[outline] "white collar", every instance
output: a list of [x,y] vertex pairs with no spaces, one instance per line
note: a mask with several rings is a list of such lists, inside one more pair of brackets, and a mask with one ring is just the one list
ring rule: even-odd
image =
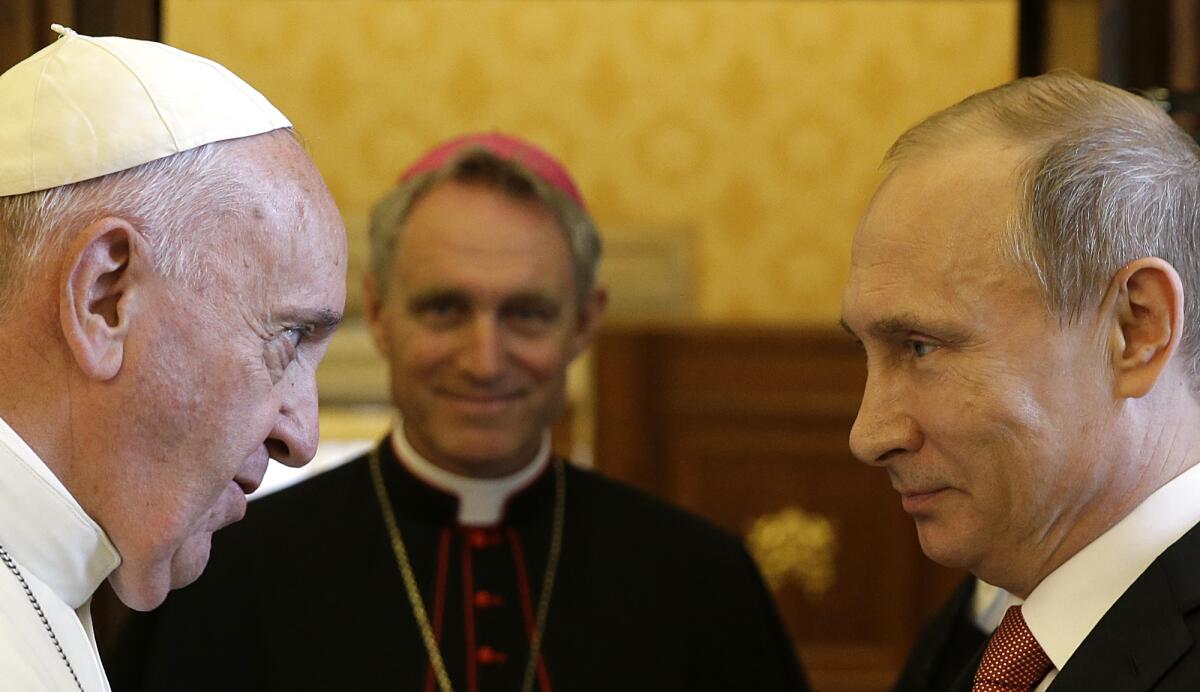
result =
[[1057,669],[1060,670],[1107,611],[1159,555],[1200,522],[1200,464],[1196,464],[1155,491],[1124,518],[1072,557],[1038,584],[1022,606],[1022,613],[1030,629]]
[[1021,599],[1002,589],[976,577],[971,602],[971,614],[974,624],[982,631],[990,636],[997,629],[1005,614],[1010,606],[1022,603]]
[[99,525],[86,513],[61,482],[28,445],[4,420],[0,417],[0,543],[23,568],[33,573],[74,610],[87,602],[99,586],[120,563],[119,554]]
[[501,478],[485,479],[467,477],[452,473],[434,465],[414,450],[403,431],[403,421],[399,420],[393,430],[391,439],[398,458],[417,478],[438,489],[456,496],[459,500],[458,519],[459,524],[474,526],[490,526],[501,522],[507,501],[537,478],[550,461],[550,432],[544,431],[541,446],[531,463],[512,474]]

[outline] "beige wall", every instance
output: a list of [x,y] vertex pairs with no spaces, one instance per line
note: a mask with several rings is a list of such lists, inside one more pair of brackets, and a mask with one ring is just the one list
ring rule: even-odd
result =
[[167,42],[221,61],[263,91],[303,132],[345,215],[357,261],[351,279],[352,303],[358,294],[365,221],[371,202],[393,181],[401,166],[437,140],[465,130],[501,129],[530,138],[557,153],[572,168],[601,225],[647,234],[681,232],[692,238],[695,316],[702,321],[833,322],[838,314],[851,234],[877,178],[877,163],[892,138],[918,118],[975,90],[1010,79],[1015,69],[1017,3],[1013,0],[717,2],[626,1],[622,2],[439,2],[421,0],[164,0],[164,35]]

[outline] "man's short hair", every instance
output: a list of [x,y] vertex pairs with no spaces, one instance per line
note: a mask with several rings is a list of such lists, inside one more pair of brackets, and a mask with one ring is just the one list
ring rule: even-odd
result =
[[1180,349],[1194,385],[1200,388],[1200,250],[1196,239],[1200,228],[1200,147],[1154,103],[1131,93],[1063,70],[1020,80],[973,95],[921,122],[902,135],[885,156],[885,165],[895,166],[924,152],[946,150],[971,139],[993,136],[1027,149],[1029,154],[1017,172],[1019,202],[1004,238],[1004,251],[1038,282],[1049,310],[1067,323],[1078,318],[1086,307],[1097,304],[1115,273],[1126,263],[1148,255],[1167,260],[1179,273],[1184,289],[1185,320]]
[[[29,193],[0,197],[0,316],[12,308],[35,268],[50,260],[70,239],[70,233],[108,215],[128,219],[147,240],[155,255],[155,266],[162,275],[197,289],[207,273],[206,244],[198,241],[218,242],[218,228],[248,213],[248,182],[236,166],[231,166],[228,149],[240,140],[229,140],[207,144],[128,169],[89,180]],[[260,135],[296,137],[289,128]]]
[[405,223],[414,206],[439,184],[447,181],[486,186],[516,200],[538,203],[551,211],[565,235],[570,249],[578,301],[583,301],[595,285],[596,271],[602,248],[598,231],[589,214],[561,191],[544,181],[519,163],[501,158],[483,148],[472,147],[439,168],[415,176],[389,191],[375,206],[370,221],[370,271],[382,294],[387,289],[393,258]]

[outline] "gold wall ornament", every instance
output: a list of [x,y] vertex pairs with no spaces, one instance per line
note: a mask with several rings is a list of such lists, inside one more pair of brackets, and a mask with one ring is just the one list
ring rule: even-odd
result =
[[773,513],[764,515],[755,520],[747,534],[747,546],[772,590],[778,592],[785,586],[798,586],[810,597],[821,597],[831,588],[836,579],[835,560],[837,541],[835,527],[830,519],[821,515],[807,512],[797,506],[792,506]]

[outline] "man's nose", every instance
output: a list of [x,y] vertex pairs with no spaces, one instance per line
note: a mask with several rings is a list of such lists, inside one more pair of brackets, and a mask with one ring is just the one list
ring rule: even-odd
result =
[[494,380],[502,374],[505,356],[504,335],[497,319],[489,315],[481,315],[474,319],[465,331],[463,337],[464,341],[459,354],[459,365],[463,372],[474,380],[484,382]]
[[272,458],[288,466],[299,467],[309,462],[316,453],[319,436],[318,397],[314,370],[306,369],[297,373],[293,381],[284,384],[285,389],[275,423],[265,445]]
[[920,429],[912,415],[906,409],[903,385],[892,378],[869,373],[859,411],[850,433],[850,449],[859,460],[869,464],[882,465],[896,453],[916,451],[922,442]]

